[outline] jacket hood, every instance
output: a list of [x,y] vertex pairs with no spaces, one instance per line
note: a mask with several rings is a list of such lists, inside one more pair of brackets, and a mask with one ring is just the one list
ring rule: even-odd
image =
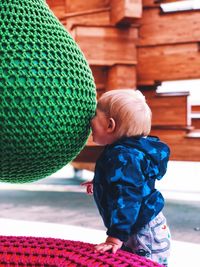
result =
[[[159,180],[163,177],[166,172],[169,159],[170,151],[169,147],[164,143],[160,141],[158,137],[149,136],[147,137],[125,137],[121,139],[119,143],[120,143],[126,146],[131,148],[136,149],[144,153],[145,155],[146,162],[144,170],[145,174],[151,178]],[[118,145],[118,142],[114,143]]]

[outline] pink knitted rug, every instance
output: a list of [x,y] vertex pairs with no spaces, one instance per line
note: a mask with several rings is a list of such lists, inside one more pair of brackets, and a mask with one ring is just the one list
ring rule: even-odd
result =
[[131,267],[162,267],[158,264],[136,255],[120,250],[115,254],[108,252],[103,254],[94,252],[94,246],[95,245],[81,242],[49,238],[23,237],[4,236],[0,236],[0,266],[2,267],[6,266],[29,267],[67,267]]

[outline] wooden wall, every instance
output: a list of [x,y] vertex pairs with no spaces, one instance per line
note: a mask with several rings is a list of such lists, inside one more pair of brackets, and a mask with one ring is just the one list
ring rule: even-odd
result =
[[[200,113],[194,110],[190,103],[190,97],[186,95],[167,95],[155,95],[156,84],[169,80],[193,79],[200,78],[200,48],[199,44],[200,36],[200,10],[168,13],[162,13],[160,7],[162,3],[174,2],[173,0],[163,1],[143,0],[143,12],[142,17],[139,21],[139,41],[137,47],[137,57],[138,61],[137,68],[137,84],[140,88],[146,94],[147,100],[153,111],[152,129],[151,134],[157,135],[169,145],[171,149],[171,160],[183,160],[200,161]],[[154,88],[154,96],[152,96],[152,88]]]
[[[140,26],[139,31],[138,58],[137,72],[138,84],[145,85],[150,84],[154,84],[155,81],[161,81],[200,78],[200,70],[199,66],[200,58],[200,51],[199,47],[200,35],[200,10],[169,13],[162,13],[159,4],[155,4],[153,0],[144,0],[143,15],[139,22]],[[162,3],[171,1],[156,1]]]
[[77,26],[72,28],[72,35],[81,48],[91,66],[112,66],[121,64],[128,65],[136,65],[136,48],[135,41],[137,38],[137,29],[133,28],[117,28],[110,26],[98,26],[100,27],[92,26]]
[[[170,145],[172,153],[171,159],[176,160],[189,160],[200,161],[200,136],[198,132],[200,128],[200,119],[191,106],[188,94],[164,95],[156,94],[156,84],[160,84],[162,81],[173,80],[200,78],[200,11],[191,11],[168,13],[162,13],[160,7],[160,3],[166,3],[173,2],[173,0],[91,0],[85,1],[81,0],[47,0],[47,2],[55,14],[77,42],[84,53],[91,67],[95,80],[98,96],[108,90],[123,88],[138,88],[144,93],[153,112],[152,130],[151,134],[159,135],[162,139]],[[76,164],[86,164],[88,168],[93,168],[92,161],[94,163],[97,156],[101,152],[102,148],[97,146],[89,140],[85,148],[76,159]]]
[[78,44],[85,55],[92,69],[98,91],[105,91],[123,87],[136,88],[136,76],[137,52],[136,46],[138,38],[138,24],[134,24],[135,20],[141,17],[142,13],[142,0],[93,0],[85,1],[79,0],[75,1],[69,0],[58,0],[60,1],[47,0],[47,3],[56,15],[71,34]]

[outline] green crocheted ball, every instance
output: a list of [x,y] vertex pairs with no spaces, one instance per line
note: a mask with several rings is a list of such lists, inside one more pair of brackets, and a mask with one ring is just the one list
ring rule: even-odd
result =
[[8,0],[0,2],[0,126],[0,180],[4,182],[19,183],[34,181],[52,174],[75,158],[85,144],[90,131],[89,123],[96,106],[96,93],[92,73],[84,56],[75,42],[51,11],[43,0]]

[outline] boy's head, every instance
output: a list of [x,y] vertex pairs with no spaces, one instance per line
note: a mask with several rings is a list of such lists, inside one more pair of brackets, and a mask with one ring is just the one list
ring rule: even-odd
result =
[[[106,143],[111,143],[116,140],[124,136],[146,136],[149,134],[151,127],[151,111],[145,100],[145,98],[140,91],[131,89],[121,89],[119,90],[112,90],[105,93],[99,98],[97,105],[97,114],[92,121],[100,114],[99,117],[105,115],[105,118],[108,122],[108,127],[110,127],[109,135],[114,138],[110,140]],[[94,127],[92,127],[93,133],[93,139],[94,137]],[[91,121],[91,125],[93,124]]]

